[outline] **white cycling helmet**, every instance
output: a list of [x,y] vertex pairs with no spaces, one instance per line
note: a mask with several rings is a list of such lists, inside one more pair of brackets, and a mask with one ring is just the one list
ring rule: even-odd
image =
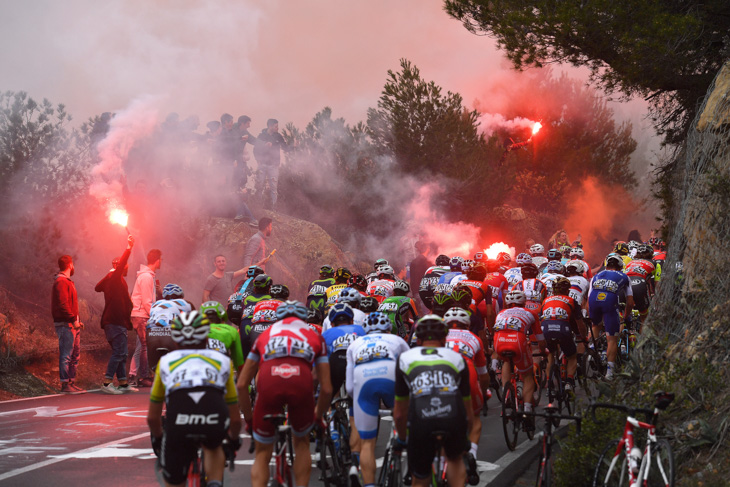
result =
[[571,249],[570,255],[569,259],[578,259],[583,260],[584,258],[584,252],[582,248],[578,247],[575,247]]
[[506,309],[514,306],[520,307],[524,307],[526,300],[526,296],[524,292],[518,290],[514,290],[507,293],[504,298],[504,302]]
[[540,255],[540,256],[544,255],[545,249],[543,245],[539,244],[534,244],[529,249],[532,256]]
[[369,314],[363,326],[364,329],[367,335],[368,334],[376,332],[385,333],[389,333],[392,329],[392,324],[390,320],[386,314],[378,311],[376,311]]
[[585,273],[585,269],[583,263],[579,260],[569,260],[565,266],[566,270],[566,271],[570,268],[574,268],[576,273],[580,275],[581,274]]
[[465,310],[461,308],[457,307],[453,307],[446,311],[443,318],[445,323],[451,328],[455,326],[457,328],[463,329],[467,329],[470,325],[471,321],[469,313]]

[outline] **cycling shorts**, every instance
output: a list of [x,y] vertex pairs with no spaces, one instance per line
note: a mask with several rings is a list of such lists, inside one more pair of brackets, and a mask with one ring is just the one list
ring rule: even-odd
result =
[[253,436],[256,441],[267,444],[275,443],[276,435],[274,424],[263,417],[267,415],[283,414],[285,406],[288,406],[288,423],[292,428],[293,435],[299,437],[306,436],[312,428],[314,423],[314,397],[312,372],[309,364],[299,359],[291,358],[280,358],[267,361],[262,364],[256,380],[257,395],[253,413]]
[[154,370],[160,359],[163,355],[170,351],[177,350],[178,346],[171,337],[171,327],[165,327],[155,326],[147,329],[146,330],[147,354],[149,370]]
[[621,318],[619,310],[619,300],[616,294],[603,291],[592,291],[589,297],[589,310],[591,322],[595,325],[599,325],[603,322],[606,334],[610,336],[617,336],[620,331],[620,322]]
[[346,377],[347,359],[347,349],[339,350],[331,354],[329,358],[330,371],[330,375],[333,393],[336,394],[345,382]]
[[554,320],[544,320],[541,324],[547,346],[551,353],[555,354],[559,346],[565,355],[570,357],[576,354],[577,350],[570,324],[566,321]]
[[466,415],[455,415],[454,417],[428,420],[416,419],[413,416],[409,417],[409,433],[407,451],[408,465],[413,476],[420,479],[429,478],[432,474],[432,463],[437,452],[436,443],[431,433],[439,431],[444,433],[442,444],[447,458],[451,460],[461,459],[463,454],[469,449],[470,445],[468,438]]
[[356,365],[353,371],[353,395],[354,421],[361,439],[373,439],[377,437],[378,429],[378,410],[382,401],[388,409],[394,406],[396,362],[392,360],[376,360]]
[[532,353],[530,344],[526,335],[518,331],[504,330],[495,332],[494,344],[495,342],[495,350],[501,360],[506,362],[509,360],[503,354],[506,352],[513,352],[512,362],[519,373],[524,373],[532,369]]
[[645,279],[640,277],[630,277],[634,302],[637,310],[642,313],[648,311],[650,305],[648,289],[647,283]]
[[[171,484],[180,484],[185,482],[190,463],[196,458],[198,449],[201,445],[209,449],[214,449],[220,446],[227,433],[227,426],[229,422],[229,409],[225,402],[222,391],[208,387],[195,388],[173,391],[168,397],[166,403],[167,410],[160,462],[164,479]],[[196,402],[189,393],[204,393]]]
[[483,404],[483,394],[479,382],[478,378],[478,374],[475,367],[471,361],[466,361],[469,369],[471,400],[472,408],[475,415],[480,414]]

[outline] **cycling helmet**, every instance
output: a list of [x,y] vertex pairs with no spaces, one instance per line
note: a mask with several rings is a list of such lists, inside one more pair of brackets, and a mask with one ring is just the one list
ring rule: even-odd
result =
[[395,271],[389,264],[385,264],[380,266],[377,270],[377,277],[380,279],[395,279]]
[[529,254],[525,253],[521,253],[517,255],[515,260],[517,265],[522,266],[529,263],[532,263],[532,258]]
[[454,305],[464,309],[468,309],[472,302],[473,294],[471,288],[467,285],[459,283],[454,286],[451,292],[451,296],[455,303]]
[[617,242],[614,249],[615,253],[619,254],[620,255],[628,255],[629,253],[629,248],[627,243],[623,242]]
[[308,310],[306,322],[312,324],[321,325],[323,321],[323,314],[321,310],[316,308],[309,308]]
[[493,259],[487,259],[486,264],[487,270],[489,273],[498,272],[500,268],[500,265],[498,261]]
[[443,340],[448,333],[448,327],[441,317],[433,314],[429,314],[419,319],[416,325],[415,334],[418,339],[422,341],[429,340]]
[[201,305],[200,309],[200,313],[204,315],[213,323],[225,323],[227,320],[227,315],[226,311],[220,303],[216,301],[207,301]]
[[255,266],[250,266],[247,270],[247,277],[252,278],[264,273],[264,271],[261,267]]
[[468,279],[478,281],[484,281],[487,275],[487,270],[485,265],[481,262],[477,262],[466,274]]
[[374,264],[374,270],[377,271],[379,267],[383,266],[384,265],[389,265],[389,261],[383,258],[379,258],[381,259],[377,259]]
[[556,249],[550,249],[547,254],[547,259],[550,261],[554,261],[562,259],[562,255],[560,251]]
[[410,284],[406,281],[399,280],[394,283],[393,287],[393,291],[395,296],[407,296],[410,291]]
[[169,283],[164,286],[162,293],[162,298],[167,300],[172,299],[178,299],[184,297],[184,293],[181,287],[176,284]]
[[270,290],[273,280],[268,275],[264,274],[259,274],[261,275],[256,276],[253,281],[253,285],[254,289],[260,293],[262,292],[268,294]]
[[449,292],[445,290],[439,290],[434,292],[433,299],[432,311],[436,314],[443,315],[445,311],[454,306],[455,306],[455,302],[453,298]]
[[343,324],[352,324],[354,317],[354,312],[352,308],[346,303],[338,302],[331,308],[328,314],[329,321],[333,326],[337,326]]
[[449,328],[453,328],[468,329],[470,325],[471,321],[469,313],[465,310],[459,307],[451,307],[444,315],[444,321]]
[[533,279],[537,277],[539,273],[537,266],[533,263],[529,263],[521,267],[521,274],[523,279]]
[[660,242],[660,239],[657,237],[652,237],[648,240],[648,244],[652,246],[659,246]]
[[573,249],[572,247],[570,254],[568,258],[571,259],[576,259],[583,260],[585,255],[583,249],[578,247],[574,247]]
[[476,263],[474,260],[466,259],[462,262],[461,269],[461,271],[466,274]]
[[524,307],[526,300],[526,296],[524,292],[519,290],[514,290],[509,292],[504,296],[504,300],[505,308],[518,307]]
[[571,282],[567,278],[563,277],[557,277],[552,283],[552,290],[554,295],[568,295],[569,291],[571,287]]
[[640,244],[637,249],[636,257],[642,259],[651,260],[653,256],[653,249],[650,245],[644,244]]
[[322,265],[324,266],[321,266],[319,271],[320,277],[325,278],[331,278],[334,274],[334,270],[331,266],[327,265]]
[[485,262],[487,259],[486,254],[483,252],[479,251],[474,254],[474,261],[479,262]]
[[555,274],[565,274],[565,268],[560,261],[549,261],[547,264],[545,269],[546,273]]
[[438,266],[448,266],[450,262],[450,260],[448,256],[441,254],[435,259],[435,265]]
[[501,266],[507,266],[511,263],[512,259],[511,255],[509,253],[505,252],[500,252],[497,256],[496,260],[498,261]]
[[666,248],[667,244],[662,240],[660,240],[659,245],[660,248],[663,252]]
[[337,301],[339,303],[344,303],[348,305],[353,308],[359,308],[361,303],[362,297],[359,291],[351,287],[346,287],[340,291]]
[[308,320],[309,310],[303,304],[298,301],[292,300],[287,300],[278,307],[276,311],[276,317],[279,321],[289,317],[295,317],[301,320]]
[[392,323],[386,314],[378,311],[370,313],[365,321],[363,328],[367,334],[376,332],[383,333],[389,333],[392,329]]
[[347,283],[348,287],[351,287],[364,292],[367,290],[367,286],[368,284],[366,278],[360,274],[355,274],[349,279]]
[[624,262],[620,255],[616,253],[611,253],[606,257],[606,261],[605,262],[607,267],[612,263],[616,266],[617,266],[619,270],[622,270],[624,266]]
[[449,264],[451,271],[458,272],[462,271],[461,270],[461,265],[463,261],[464,260],[460,257],[456,256],[451,258]]
[[340,267],[336,270],[335,275],[335,279],[339,281],[342,280],[347,281],[351,276],[352,278],[352,274],[350,270],[344,267]]
[[638,241],[632,240],[630,241],[629,241],[627,245],[628,245],[630,251],[633,250],[637,249],[640,244]]
[[202,346],[206,341],[210,328],[210,320],[198,311],[194,310],[189,312],[183,312],[178,316],[173,319],[171,326],[171,339],[182,346],[193,346],[198,345]]
[[366,313],[370,313],[375,311],[378,309],[379,305],[378,301],[374,297],[370,296],[366,296],[361,298],[360,306],[360,310]]
[[564,245],[559,248],[560,252],[564,258],[569,258],[572,248],[568,245]]
[[287,286],[282,284],[273,284],[270,289],[269,295],[274,299],[285,301],[289,298],[290,292]]
[[531,246],[529,250],[532,256],[541,256],[544,254],[545,250],[542,244],[535,244]]
[[583,263],[579,260],[570,260],[565,267],[566,275],[582,275],[585,271]]

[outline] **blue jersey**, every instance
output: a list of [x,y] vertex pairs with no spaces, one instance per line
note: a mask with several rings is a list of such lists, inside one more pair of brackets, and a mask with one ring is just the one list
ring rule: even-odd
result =
[[594,295],[597,293],[610,293],[617,296],[624,293],[628,296],[632,296],[630,281],[628,276],[622,272],[614,270],[603,270],[593,277],[591,284],[591,289],[590,294]]
[[366,335],[364,328],[362,326],[353,324],[351,325],[342,325],[331,327],[322,333],[322,337],[326,343],[327,349],[328,357],[334,353],[340,351],[346,351],[350,345],[352,343],[359,337]]
[[452,281],[454,278],[463,274],[462,272],[448,272],[439,277],[438,284],[452,284]]

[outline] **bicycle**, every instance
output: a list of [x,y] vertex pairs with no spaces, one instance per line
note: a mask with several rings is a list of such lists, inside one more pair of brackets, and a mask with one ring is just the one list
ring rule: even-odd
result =
[[[347,487],[349,470],[352,463],[352,457],[349,444],[350,430],[348,411],[352,400],[348,397],[341,397],[333,400],[331,404],[331,411],[327,419],[325,428],[320,437],[320,463],[321,479],[326,487],[331,485]],[[331,468],[327,460],[328,453],[332,463]]]
[[384,454],[382,466],[379,474],[377,478],[377,485],[381,487],[401,487],[404,483],[401,458],[401,452],[396,452],[394,448],[397,436],[394,422],[393,423],[389,440]]
[[[565,383],[563,378],[567,368],[567,359],[561,350],[555,359],[547,377],[548,403],[553,404],[557,403],[558,411],[562,412],[564,407],[568,415],[571,415],[575,408],[575,393],[571,394],[565,390]],[[559,424],[560,418],[553,418],[553,423],[556,428]]]
[[605,375],[606,369],[606,365],[598,351],[595,337],[593,335],[592,327],[588,327],[593,347],[589,346],[588,340],[584,341],[585,346],[585,350],[582,356],[578,362],[578,372],[577,377],[580,385],[585,391],[588,398],[592,400],[597,398],[599,394],[598,383]]
[[552,485],[552,479],[553,463],[551,454],[553,443],[553,427],[556,418],[558,422],[563,419],[570,420],[575,420],[577,423],[577,431],[580,435],[581,422],[583,418],[579,415],[562,415],[557,407],[549,403],[544,409],[544,413],[531,412],[524,414],[536,417],[541,417],[545,418],[542,440],[542,446],[538,462],[538,470],[536,482],[536,487],[548,487]]
[[[510,382],[504,385],[502,407],[502,421],[505,440],[508,447],[512,452],[516,448],[519,431],[526,425],[523,412],[524,406],[523,397],[516,394],[517,375],[514,371],[514,363],[513,365],[514,352],[506,351],[501,354],[508,359],[509,368],[512,372]],[[534,439],[534,431],[527,431],[527,435],[530,440]]]
[[274,487],[293,487],[293,456],[294,452],[292,444],[292,437],[291,426],[286,424],[287,418],[286,414],[264,415],[264,419],[273,423],[276,430],[276,441],[273,454],[274,460],[273,471],[271,477]]
[[[674,487],[675,471],[673,454],[670,443],[664,438],[657,439],[656,428],[659,412],[665,410],[674,399],[674,394],[661,391],[655,393],[654,410],[629,407],[624,405],[597,403],[590,405],[594,421],[596,408],[616,409],[627,413],[623,435],[620,439],[609,442],[599,458],[594,474],[593,486],[663,486]],[[647,438],[643,453],[636,445],[634,439],[634,428],[647,429]],[[635,418],[638,413],[644,414],[648,422],[642,422]],[[657,467],[652,469],[653,464]]]

